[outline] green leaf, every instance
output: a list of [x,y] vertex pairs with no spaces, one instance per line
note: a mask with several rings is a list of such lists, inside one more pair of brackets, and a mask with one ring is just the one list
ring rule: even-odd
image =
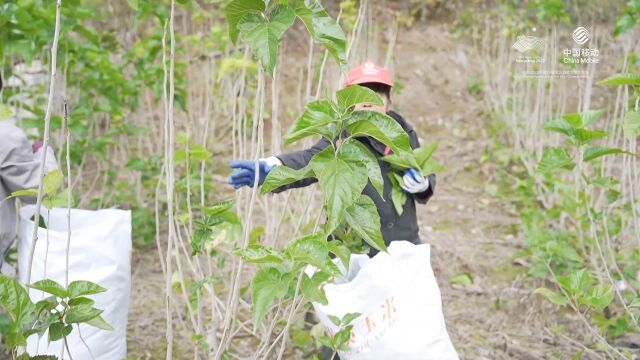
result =
[[332,240],[327,243],[328,250],[340,259],[340,260],[347,270],[349,267],[349,262],[351,253],[347,247],[337,240]]
[[86,321],[86,325],[87,324],[100,329],[109,331],[113,331],[114,329],[105,319],[100,316],[96,316],[98,317],[95,317],[90,320]]
[[4,275],[0,275],[0,307],[11,317],[10,333],[16,334],[11,342],[14,345],[24,345],[25,338],[18,336],[17,332],[30,325],[35,317],[34,314],[35,307],[27,293],[26,289],[15,280]]
[[227,200],[221,201],[217,203],[210,207],[204,207],[202,208],[202,212],[206,215],[210,217],[218,215],[223,213],[227,211],[232,208],[235,204],[235,199],[229,199]]
[[464,287],[469,286],[473,284],[473,278],[470,273],[466,272],[459,274],[451,278],[449,281],[452,284],[456,284],[466,286]]
[[99,309],[95,308],[90,305],[86,304],[82,304],[70,308],[67,312],[65,318],[65,322],[69,324],[74,323],[84,323],[97,317],[101,315],[103,311]]
[[640,86],[640,74],[626,73],[618,73],[620,74],[615,74],[597,83],[597,85],[614,86],[625,85],[629,85]]
[[374,91],[368,88],[358,85],[351,85],[336,92],[337,103],[342,110],[345,111],[358,104],[373,104],[382,106],[384,103],[381,97]]
[[242,40],[248,44],[252,51],[260,61],[266,72],[271,76],[273,75],[277,60],[279,43],[282,35],[293,23],[295,19],[293,10],[288,5],[276,5],[267,20],[262,14],[250,13],[243,16],[237,26]]
[[189,150],[189,154],[190,160],[195,161],[203,161],[211,158],[212,157],[212,153],[200,145],[193,145]]
[[263,0],[234,0],[229,2],[225,8],[226,19],[229,25],[229,35],[231,40],[235,45],[239,33],[238,24],[243,17],[249,13],[254,12],[265,12],[265,5]]
[[347,325],[349,324],[356,319],[361,316],[361,313],[353,312],[355,313],[348,313],[343,316],[341,322],[342,325]]
[[587,144],[596,139],[608,136],[608,131],[596,130],[591,130],[580,128],[575,130],[576,145],[580,146]]
[[23,190],[18,190],[11,193],[12,194],[1,201],[12,199],[11,198],[26,196],[24,197],[36,197],[38,193],[38,189],[25,189]]
[[625,137],[631,140],[637,138],[640,133],[640,112],[636,111],[629,111],[626,116],[623,126],[623,129]]
[[53,194],[59,189],[62,184],[63,176],[62,171],[58,169],[54,169],[45,175],[43,181],[43,186],[44,192],[47,196],[51,196]]
[[283,165],[279,165],[274,167],[268,174],[260,188],[261,194],[266,194],[281,187],[313,176],[313,172],[311,166],[306,166],[300,169],[296,170]]
[[340,318],[334,315],[332,315],[328,314],[328,317],[332,323],[336,326],[340,326],[341,321]]
[[374,111],[355,111],[346,122],[345,128],[354,136],[370,136],[390,147],[396,154],[412,151],[408,134],[404,130],[394,119],[385,114]]
[[612,302],[614,298],[615,293],[613,287],[609,285],[599,285],[591,288],[583,299],[583,302],[591,307],[596,310],[602,310]]
[[359,171],[350,164],[339,158],[334,155],[333,147],[331,146],[319,152],[311,159],[310,165],[314,172],[325,195],[325,203],[327,211],[327,227],[326,232],[330,233],[339,225],[343,218],[346,210],[360,195],[367,183],[367,173]]
[[68,302],[69,306],[88,305],[93,306],[95,302],[95,301],[89,298],[85,297],[75,297],[77,298],[70,299]]
[[596,147],[590,147],[585,150],[583,156],[583,161],[587,162],[603,156],[611,154],[615,154],[626,153],[623,149],[618,148]]
[[554,147],[544,149],[542,158],[538,164],[537,171],[544,173],[550,172],[552,170],[561,168],[564,169],[571,170],[574,168],[575,164],[566,149],[562,148]]
[[287,293],[287,291],[293,278],[287,273],[283,273],[278,269],[274,267],[267,267],[259,270],[255,275],[252,281],[252,295],[254,322],[257,326],[261,323],[267,311],[275,299],[284,297]]
[[283,257],[281,253],[277,250],[257,244],[249,244],[246,249],[238,249],[234,250],[234,253],[242,257],[245,262],[252,263],[275,263],[279,264],[283,263]]
[[401,170],[412,168],[421,170],[421,167],[417,160],[415,156],[412,152],[403,152],[386,155],[380,159],[390,164],[394,169]]
[[330,272],[326,265],[328,257],[328,252],[326,236],[322,234],[311,234],[291,241],[285,248],[285,252],[290,259],[295,263],[294,268],[298,269],[307,265],[312,265],[316,267]]
[[6,105],[2,104],[0,104],[0,121],[3,121],[13,116],[14,114],[14,112],[12,108]]
[[28,287],[45,292],[49,294],[54,295],[60,298],[65,298],[69,296],[68,291],[64,289],[64,287],[58,283],[50,279],[43,279],[32,284],[28,286]]
[[80,296],[91,295],[101,293],[107,290],[101,286],[92,282],[83,280],[78,280],[70,283],[68,287],[69,298],[73,299]]
[[575,127],[563,118],[559,118],[548,121],[543,124],[543,129],[563,134],[569,138],[574,140],[575,134]]
[[574,272],[567,276],[562,276],[558,277],[558,281],[565,290],[571,294],[579,294],[584,292],[590,286],[593,281],[593,277],[588,270],[583,268]]
[[446,169],[445,167],[433,158],[429,158],[424,164],[421,169],[422,173],[423,174],[427,175],[440,173],[445,171]]
[[311,278],[305,273],[303,273],[303,277],[301,283],[301,289],[302,293],[305,297],[311,301],[319,303],[323,305],[327,305],[328,303],[323,287],[323,283],[327,281],[329,277],[326,273],[322,272],[316,272]]
[[[340,149],[339,158],[347,162],[359,171],[366,170],[369,179],[381,198],[383,197],[384,182],[379,164],[377,158],[368,149],[368,148],[357,139],[351,138],[343,143]],[[363,166],[367,169],[362,169]]]
[[49,326],[49,331],[48,336],[49,342],[57,341],[67,336],[71,333],[72,329],[72,325],[68,324],[66,325],[57,321]]
[[598,109],[596,110],[589,110],[584,112],[578,113],[571,113],[562,115],[562,118],[568,122],[572,127],[577,128],[586,127],[591,125],[597,121],[606,111],[606,109]]
[[38,301],[35,305],[35,310],[36,314],[40,314],[43,310],[51,310],[55,308],[59,303],[57,299],[57,297],[52,295],[42,300]]
[[638,22],[632,13],[623,13],[617,18],[615,28],[613,34],[615,38],[624,32],[629,30],[633,28],[636,24]]
[[[69,190],[67,187],[63,191],[57,194],[52,197],[47,197],[42,199],[42,204],[47,208],[51,209],[57,207],[67,207],[68,204]],[[71,195],[71,207],[75,206],[75,199]]]
[[[435,152],[438,147],[438,142],[431,142],[433,143],[413,149],[413,154],[421,170],[432,157],[433,153]],[[430,173],[423,172],[424,176]]]
[[344,32],[336,21],[327,13],[318,0],[295,0],[294,5],[295,14],[302,20],[309,32],[316,42],[322,44],[335,59],[344,71],[347,65],[346,53],[345,49],[346,45],[346,38]]
[[543,296],[553,303],[559,305],[564,306],[568,304],[568,301],[563,295],[544,287],[542,287],[535,290],[533,294],[538,294]]
[[401,187],[401,183],[404,183],[401,175],[395,172],[391,172],[387,174],[392,186],[392,191],[391,196],[394,207],[398,215],[402,215],[403,209],[407,199],[407,195]]
[[381,230],[380,219],[376,206],[371,198],[362,194],[356,201],[355,203],[348,208],[345,214],[345,220],[355,232],[359,235],[371,246],[382,251],[386,251],[386,246],[382,237]]
[[337,116],[330,102],[326,100],[315,100],[306,105],[303,113],[293,124],[287,133],[284,138],[286,145],[303,138],[313,135],[320,135],[331,141],[333,140],[332,132],[328,128],[329,124],[337,121]]

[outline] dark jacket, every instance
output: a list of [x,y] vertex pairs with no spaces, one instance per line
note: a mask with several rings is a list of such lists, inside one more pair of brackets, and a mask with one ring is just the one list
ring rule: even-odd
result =
[[[372,198],[380,216],[382,237],[388,246],[392,240],[407,240],[415,244],[420,244],[419,231],[416,216],[416,208],[415,201],[424,205],[432,197],[436,184],[435,174],[428,175],[430,186],[425,192],[414,194],[407,194],[407,199],[402,214],[398,216],[391,199],[391,192],[392,186],[387,175],[388,171],[393,171],[388,163],[379,160],[381,170],[384,181],[383,199],[379,195],[371,183],[367,184],[362,193]],[[329,141],[323,138],[309,149],[290,153],[278,155],[283,164],[294,169],[300,169],[307,165],[314,155],[329,145]],[[417,135],[411,125],[396,113],[390,110],[387,114],[396,120],[408,134],[412,148],[416,148],[420,146]],[[386,145],[370,137],[357,138],[374,154],[379,158],[383,156]],[[316,182],[315,178],[306,179],[278,188],[273,192],[280,192],[292,188],[304,187]],[[371,249],[369,256],[375,255],[378,251]]]

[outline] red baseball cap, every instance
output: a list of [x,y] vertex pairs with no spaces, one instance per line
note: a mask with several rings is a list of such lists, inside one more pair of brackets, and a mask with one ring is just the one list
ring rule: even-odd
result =
[[370,61],[367,61],[362,64],[348,71],[347,79],[344,87],[356,84],[371,83],[380,83],[392,87],[393,85],[389,71],[385,68],[377,65]]

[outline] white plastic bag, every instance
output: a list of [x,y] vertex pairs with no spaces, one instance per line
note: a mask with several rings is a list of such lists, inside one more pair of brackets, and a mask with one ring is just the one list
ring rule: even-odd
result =
[[388,248],[388,253],[381,252],[372,258],[365,255],[351,255],[349,270],[345,278],[324,286],[329,305],[313,304],[317,315],[330,335],[340,330],[329,318],[329,314],[341,318],[349,312],[362,314],[352,322],[353,328],[349,342],[349,350],[338,352],[342,360],[370,359],[410,359],[457,360],[458,356],[448,336],[442,311],[440,292],[430,264],[430,248],[428,244],[415,245],[406,241],[394,241]]
[[[107,209],[95,211],[75,209],[71,209],[71,239],[69,255],[69,282],[76,280],[88,280],[106,288],[106,292],[89,296],[96,301],[94,307],[105,310],[101,316],[113,327],[115,331],[106,331],[84,324],[80,325],[80,332],[86,344],[82,343],[76,325],[67,339],[73,360],[120,360],[126,358],[126,334],[131,277],[130,268],[131,242],[131,216],[130,211]],[[39,228],[31,275],[31,283],[45,278],[45,256],[47,260],[46,269],[46,277],[64,285],[67,241],[67,208],[53,208],[47,215],[47,208],[42,208],[41,214],[49,229]],[[30,219],[35,211],[35,206],[24,206],[20,212],[20,221],[18,251],[18,263],[19,279],[22,284],[26,283],[28,261],[32,240],[33,223]],[[48,344],[47,333],[39,340],[37,333],[27,339],[27,352],[31,355],[47,354],[59,356],[61,352],[62,340]],[[32,301],[37,302],[48,296],[42,292],[33,289],[29,291]]]

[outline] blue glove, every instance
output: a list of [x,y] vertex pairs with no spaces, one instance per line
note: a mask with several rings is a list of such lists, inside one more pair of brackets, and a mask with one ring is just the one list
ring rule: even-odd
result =
[[411,168],[404,171],[403,180],[404,184],[400,185],[406,192],[414,194],[419,193],[426,191],[429,187],[429,182],[427,178],[422,177],[416,169]]
[[[231,175],[229,179],[229,184],[233,185],[236,190],[243,186],[254,187],[254,183],[256,172],[255,161],[251,160],[238,160],[230,162],[229,166],[235,170]],[[259,160],[259,168],[258,185],[261,185],[264,181],[267,175],[274,166],[275,165],[268,165],[265,160]]]

